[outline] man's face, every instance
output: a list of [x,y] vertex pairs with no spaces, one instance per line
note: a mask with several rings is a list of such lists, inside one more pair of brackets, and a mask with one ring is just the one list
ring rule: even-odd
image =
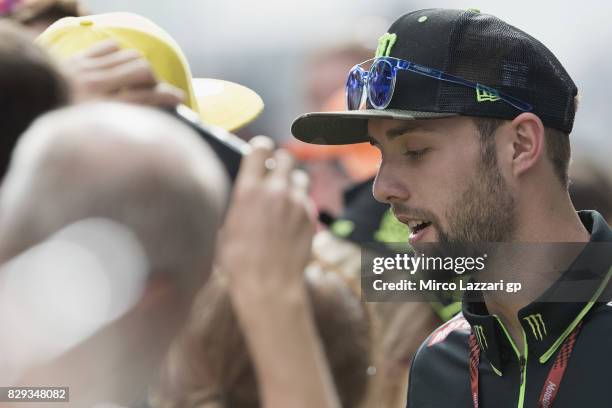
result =
[[464,117],[413,121],[389,120],[370,120],[368,126],[371,143],[381,151],[382,160],[374,185],[374,194],[376,199],[390,204],[397,218],[409,226],[412,232],[409,240],[412,245],[430,242],[462,242],[466,243],[507,241],[511,238],[515,224],[515,201],[497,165],[495,143],[487,152],[481,145],[479,132],[471,118]]

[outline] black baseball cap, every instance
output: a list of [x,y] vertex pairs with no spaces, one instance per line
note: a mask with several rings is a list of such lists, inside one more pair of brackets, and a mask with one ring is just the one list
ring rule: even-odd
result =
[[[396,34],[387,56],[406,60],[481,84],[528,103],[546,126],[570,133],[573,126],[577,88],[567,72],[552,52],[532,36],[494,16],[481,13],[477,10],[425,9],[403,15],[391,25],[386,36]],[[471,88],[402,70],[398,70],[394,95],[386,109],[374,109],[368,104],[364,110],[308,113],[299,117],[293,122],[291,130],[296,139],[315,144],[350,144],[368,141],[367,124],[368,119],[398,119],[405,120],[441,118],[459,115],[506,119],[514,119],[521,111],[501,100],[478,98],[477,91]]]

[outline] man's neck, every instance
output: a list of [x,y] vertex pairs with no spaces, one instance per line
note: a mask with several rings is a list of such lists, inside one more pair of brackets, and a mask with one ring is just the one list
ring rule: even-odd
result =
[[508,282],[518,277],[524,289],[512,295],[504,294],[489,294],[485,296],[485,303],[490,314],[496,315],[501,319],[518,349],[524,354],[523,330],[518,317],[519,310],[536,300],[544,291],[550,287],[571,264],[580,252],[582,246],[563,247],[562,252],[558,246],[544,245],[544,243],[579,242],[588,242],[590,238],[589,234],[576,213],[568,197],[564,197],[561,201],[549,207],[538,206],[520,211],[527,216],[519,221],[512,241],[523,243],[534,243],[521,252],[520,256],[512,256],[511,261],[503,259],[493,263],[494,274]]

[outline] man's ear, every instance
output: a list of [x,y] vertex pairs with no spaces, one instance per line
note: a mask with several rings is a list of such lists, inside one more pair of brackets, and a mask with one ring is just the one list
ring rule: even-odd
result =
[[512,169],[514,176],[519,176],[535,166],[541,159],[544,154],[545,148],[545,131],[544,126],[539,117],[532,113],[526,112],[517,116],[511,123],[511,127],[513,131],[512,146],[513,150],[512,163]]

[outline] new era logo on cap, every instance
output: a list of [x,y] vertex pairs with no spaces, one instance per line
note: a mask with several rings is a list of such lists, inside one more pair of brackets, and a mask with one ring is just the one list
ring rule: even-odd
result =
[[497,90],[491,89],[479,84],[477,85],[476,92],[476,100],[479,102],[495,102],[501,99],[499,95]]

